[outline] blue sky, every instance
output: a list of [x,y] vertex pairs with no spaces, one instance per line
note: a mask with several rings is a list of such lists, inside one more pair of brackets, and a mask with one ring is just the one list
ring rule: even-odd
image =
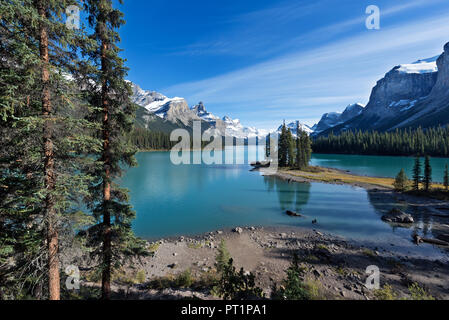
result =
[[[219,116],[227,115],[241,120],[243,124],[266,129],[275,128],[283,121],[299,120],[308,124],[315,124],[324,112],[341,111],[349,104],[357,102],[366,104],[373,86],[393,66],[441,54],[444,43],[449,42],[449,7],[446,0],[290,0],[278,1],[258,0],[194,1],[176,0],[126,0],[120,8],[125,14],[127,23],[121,30],[123,54],[130,69],[128,79],[138,84],[144,89],[158,91],[166,95],[186,98],[191,106],[202,100],[209,111]],[[367,5],[377,5],[381,11],[380,30],[368,30],[365,26]]]

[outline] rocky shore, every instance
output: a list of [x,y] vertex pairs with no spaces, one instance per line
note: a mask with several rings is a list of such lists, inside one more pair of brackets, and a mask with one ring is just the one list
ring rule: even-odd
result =
[[[449,269],[447,260],[415,259],[390,252],[384,249],[365,247],[319,231],[299,228],[243,228],[213,232],[197,237],[182,237],[162,240],[149,244],[148,248],[154,252],[153,256],[134,260],[122,270],[127,280],[115,280],[113,288],[118,299],[219,299],[213,293],[207,281],[217,276],[214,264],[220,241],[224,241],[237,267],[255,274],[257,285],[264,290],[265,298],[271,298],[273,285],[282,286],[288,268],[294,254],[298,255],[302,267],[305,271],[304,280],[311,284],[316,292],[316,299],[346,299],[363,300],[380,299],[383,291],[371,290],[365,287],[367,277],[366,268],[373,265],[379,267],[381,287],[388,284],[399,298],[410,298],[409,288],[414,282],[436,299],[449,299]],[[192,281],[183,287],[173,285],[174,279],[186,276],[186,270]],[[99,282],[83,280],[82,286],[92,288],[99,287]]]
[[[293,257],[297,255],[304,271],[303,280],[313,288],[315,299],[344,299],[361,300],[384,299],[421,299],[431,297],[437,299],[449,299],[449,250],[439,258],[414,257],[390,248],[370,246],[315,230],[296,227],[238,227],[232,230],[221,230],[194,237],[185,236],[161,240],[148,244],[148,249],[152,254],[148,257],[134,259],[126,264],[114,278],[113,290],[117,299],[202,299],[206,300],[219,299],[214,292],[212,284],[218,277],[215,262],[219,245],[223,240],[237,267],[253,273],[256,277],[256,283],[264,292],[266,298],[271,298],[274,287],[282,286]],[[443,201],[397,193],[390,188],[363,182],[334,181],[329,183],[342,183],[365,188],[370,196],[378,205],[378,210],[386,212],[385,223],[394,223],[400,218],[409,225],[414,223],[414,218],[422,214],[433,215],[433,229],[444,234],[449,232],[449,204]],[[379,267],[381,290],[374,290],[366,288],[367,270],[371,266]],[[82,271],[82,286],[91,289],[99,289],[100,281],[92,276],[88,262]],[[312,182],[316,180],[281,171],[275,176],[290,182]],[[396,211],[390,212],[393,203],[402,203],[408,212]],[[292,211],[289,215],[293,219],[299,219]]]

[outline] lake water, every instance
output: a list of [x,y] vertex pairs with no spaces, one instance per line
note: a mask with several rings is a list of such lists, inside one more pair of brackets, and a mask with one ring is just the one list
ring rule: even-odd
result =
[[[298,226],[317,229],[372,244],[389,247],[392,242],[395,250],[409,251],[414,254],[439,255],[439,250],[431,246],[414,246],[411,242],[411,232],[426,233],[431,238],[433,220],[428,217],[414,217],[419,220],[418,229],[394,228],[380,219],[383,213],[396,204],[377,203],[374,196],[369,194],[365,189],[349,186],[318,183],[289,183],[273,177],[265,177],[256,172],[250,172],[250,165],[173,165],[170,160],[170,152],[147,152],[136,155],[140,167],[130,169],[121,180],[121,185],[130,190],[132,204],[137,214],[133,227],[137,235],[150,240],[182,235],[192,235],[239,226]],[[313,164],[326,165],[359,173],[391,176],[403,164],[411,159],[394,158],[397,161],[381,161],[382,165],[375,169],[374,158],[348,156],[346,161],[344,156],[328,155],[318,155],[313,158]],[[307,218],[293,218],[286,215],[285,210],[291,210],[302,213]],[[313,218],[318,220],[318,225],[312,225]]]
[[[412,171],[414,166],[415,158],[413,157],[376,156],[350,155],[324,154],[314,154],[312,158],[312,165],[326,167],[330,167],[349,171],[355,174],[380,177],[395,177],[403,167],[409,178],[411,179],[413,175]],[[446,163],[449,163],[449,159],[445,158],[431,158],[432,173],[433,181],[443,183],[444,172]],[[421,158],[422,163],[424,168],[424,158]]]

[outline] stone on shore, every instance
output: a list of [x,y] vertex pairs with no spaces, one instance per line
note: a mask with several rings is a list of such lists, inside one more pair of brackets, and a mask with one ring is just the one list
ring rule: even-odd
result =
[[406,213],[399,209],[395,208],[388,213],[388,214],[383,216],[382,219],[384,221],[394,223],[414,223],[414,220],[412,216]]

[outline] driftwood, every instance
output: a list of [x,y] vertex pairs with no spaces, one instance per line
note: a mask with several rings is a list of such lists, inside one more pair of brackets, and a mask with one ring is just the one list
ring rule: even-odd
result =
[[444,241],[436,239],[423,238],[417,235],[415,235],[414,238],[415,243],[418,245],[421,243],[426,243],[443,246],[449,246],[449,242]]

